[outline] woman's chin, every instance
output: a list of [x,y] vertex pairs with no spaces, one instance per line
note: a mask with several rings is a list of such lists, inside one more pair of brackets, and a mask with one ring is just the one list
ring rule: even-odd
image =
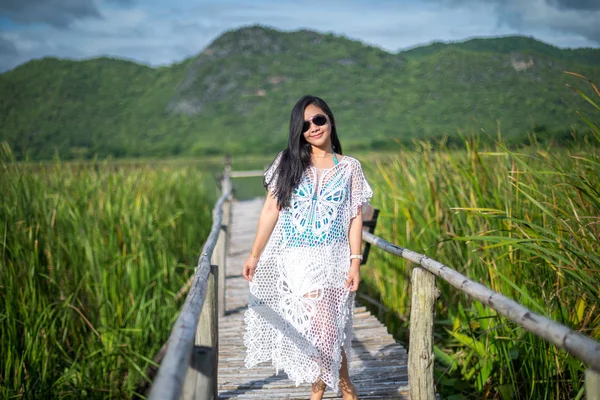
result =
[[331,148],[331,144],[330,141],[324,138],[322,138],[318,140],[311,140],[309,143],[314,147],[320,148],[321,149],[325,149],[329,150]]

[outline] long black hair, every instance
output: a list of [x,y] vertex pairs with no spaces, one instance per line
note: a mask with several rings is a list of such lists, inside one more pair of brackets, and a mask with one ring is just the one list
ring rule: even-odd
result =
[[[302,131],[304,120],[304,112],[307,106],[313,105],[321,109],[327,116],[331,124],[331,142],[335,153],[342,154],[342,148],[337,134],[335,120],[332,111],[324,100],[318,97],[310,95],[305,95],[295,104],[292,110],[290,119],[288,145],[286,149],[282,151],[280,161],[276,171],[277,178],[274,192],[277,199],[277,204],[280,209],[289,206],[292,192],[295,187],[299,184],[303,173],[311,163],[311,155],[312,151],[311,144],[307,142]],[[269,182],[263,182],[266,188]]]

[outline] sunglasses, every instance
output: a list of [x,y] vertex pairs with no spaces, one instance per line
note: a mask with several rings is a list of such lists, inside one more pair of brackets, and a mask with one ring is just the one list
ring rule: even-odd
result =
[[317,114],[307,121],[304,121],[302,128],[302,133],[306,132],[310,127],[311,122],[317,126],[321,126],[325,125],[328,121],[326,117],[325,116],[321,114]]

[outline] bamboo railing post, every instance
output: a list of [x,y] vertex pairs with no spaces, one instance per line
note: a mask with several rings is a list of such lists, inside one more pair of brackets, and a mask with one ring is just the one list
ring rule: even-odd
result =
[[433,334],[434,308],[439,292],[435,285],[435,275],[420,267],[415,267],[412,272],[411,285],[412,291],[410,321],[410,342],[408,354],[408,367],[409,395],[412,400],[435,400],[435,394],[434,377]]
[[585,380],[586,400],[600,400],[600,373],[590,368],[588,368],[585,373]]

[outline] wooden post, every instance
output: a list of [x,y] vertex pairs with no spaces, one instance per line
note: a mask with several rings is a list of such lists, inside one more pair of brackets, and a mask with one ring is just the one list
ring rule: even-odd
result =
[[211,259],[211,264],[217,265],[220,270],[218,274],[217,286],[217,290],[216,290],[218,298],[217,304],[218,310],[218,316],[225,316],[225,287],[226,241],[226,227],[221,226],[218,237]]
[[226,245],[227,255],[231,255],[231,245],[230,247],[231,239],[231,231],[233,207],[233,191],[232,193],[229,197],[227,202],[225,203],[226,207],[224,211],[227,215],[227,217],[225,217],[227,221],[227,238]]
[[218,400],[217,376],[218,350],[218,329],[217,302],[216,283],[218,275],[218,266],[212,264],[210,268],[210,273],[207,280],[206,298],[200,316],[199,322],[196,328],[195,341],[190,360],[190,365],[185,378],[181,398],[183,400]]
[[[362,214],[363,227],[363,231],[370,233],[374,232],[376,226],[379,213],[379,211],[369,204],[364,208],[364,212]],[[364,241],[362,253],[363,257],[361,264],[362,265],[366,264],[369,256],[371,243]]]
[[[229,234],[230,226],[227,216],[226,208],[223,216],[224,222],[222,230],[221,238],[223,242],[223,246],[221,247],[222,255],[221,253],[222,262],[220,266],[219,279],[218,285],[219,287],[219,304],[221,305],[219,309],[219,316],[225,316],[226,312],[226,279],[227,257],[229,245],[228,234]],[[229,202],[231,201],[224,202],[224,208]]]
[[[231,155],[227,154],[225,157],[225,167],[223,173],[223,182],[221,182],[221,187],[222,193],[227,193],[230,189],[232,192],[227,199],[227,200],[223,205],[223,224],[227,226],[227,243],[229,243],[231,239],[231,232],[229,229],[229,223],[231,220],[231,204],[233,200],[233,186],[231,183]],[[227,249],[227,254],[229,254],[229,246],[225,246],[226,251]]]
[[433,335],[434,307],[439,293],[435,285],[435,276],[421,267],[415,267],[412,272],[411,284],[412,290],[410,321],[410,336],[408,368],[409,396],[412,400],[435,400],[434,376]]
[[218,366],[218,324],[217,305],[218,301],[217,290],[217,281],[220,274],[218,265],[211,265],[211,272],[207,284],[207,293],[206,298],[197,328],[196,333],[194,353],[192,357],[192,361],[198,370],[195,386],[196,400],[218,400],[218,394],[217,376]]
[[[226,294],[225,290],[226,270],[226,260],[228,253],[231,231],[231,222],[232,194],[224,200],[222,207],[222,224],[215,252],[218,253],[218,264],[221,270],[219,274],[218,286],[219,300],[219,316],[225,316],[226,310]],[[228,193],[232,189],[230,177],[231,173],[231,158],[229,154],[226,155],[223,177],[221,184],[221,188],[222,194]]]
[[[231,213],[232,197],[230,196],[223,203],[222,229],[219,235],[219,241],[222,242],[222,246],[215,250],[220,252],[220,263],[218,264],[220,269],[218,285],[219,301],[219,316],[225,316],[226,310],[226,286],[227,256],[229,252],[230,243],[231,221]],[[223,189],[226,192],[230,190],[231,183],[226,173],[226,181],[224,182]]]
[[195,367],[195,361],[193,355],[190,359],[190,364],[185,377],[181,394],[181,400],[196,400],[196,386],[198,371]]
[[595,371],[589,367],[585,372],[585,376],[586,400],[600,400],[600,373]]

